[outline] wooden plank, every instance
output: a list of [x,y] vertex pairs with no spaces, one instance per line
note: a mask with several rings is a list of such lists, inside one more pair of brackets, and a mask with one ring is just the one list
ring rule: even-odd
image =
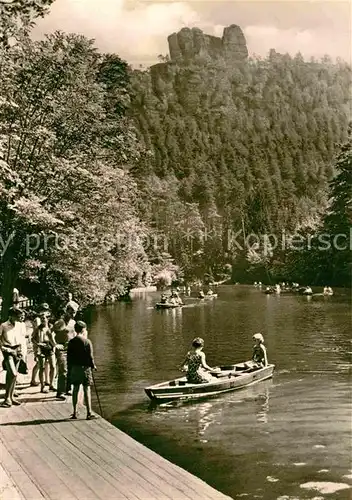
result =
[[[120,458],[129,469],[134,472],[136,477],[145,478],[149,484],[161,491],[165,498],[175,499],[183,493],[185,497],[191,500],[195,498],[193,494],[190,494],[190,490],[179,482],[171,481],[155,466],[152,468],[147,466],[144,461],[137,455],[132,455],[127,451],[122,452],[120,446],[115,442],[110,442],[104,438],[98,430],[95,430],[93,437],[93,441],[92,446],[100,446],[106,454],[110,452],[113,459]],[[85,433],[88,438],[89,432],[88,428]]]
[[23,497],[15,486],[11,478],[0,464],[0,496],[1,500],[23,500]]
[[[22,446],[10,447],[10,452],[35,483],[40,485],[44,497],[53,499],[54,500],[77,500],[66,487],[64,482],[59,479],[55,473],[54,469],[52,469],[46,459],[47,454],[42,446],[39,450],[38,448],[36,440],[29,438],[22,442]],[[43,455],[39,456],[41,452]]]
[[[83,473],[89,476],[89,473],[85,471],[84,464],[80,463],[79,458],[71,455],[65,451],[66,449],[61,440],[59,440],[53,430],[54,429],[50,423],[37,426],[33,426],[33,431],[37,436],[49,450],[53,452],[58,460],[57,465],[57,472],[61,478],[65,480],[65,484],[69,487],[77,498],[83,498],[89,500],[95,500],[97,497],[96,492],[85,483],[74,471],[78,467]],[[46,415],[42,415],[36,408],[32,408],[28,414],[28,415],[38,420],[42,419]],[[72,462],[76,466],[72,468]]]
[[[102,419],[101,424],[102,431],[107,434],[112,438],[118,439],[119,443],[124,445],[130,449],[132,453],[140,455],[151,462],[151,466],[157,463],[159,467],[163,469],[163,471],[172,474],[176,479],[180,477],[180,474],[188,478],[189,480],[189,473],[183,469],[173,464],[143,445],[134,440],[129,436]],[[203,482],[198,478],[192,477],[197,482]]]
[[[24,409],[25,404],[20,407],[16,408],[16,412],[11,408],[14,424],[13,426],[2,426],[2,433],[8,436],[6,441],[8,450],[15,458],[30,477],[35,484],[39,484],[43,493],[54,499],[76,500],[75,496],[71,494],[64,481],[57,476],[55,468],[50,465],[50,457],[48,458],[48,451],[33,433],[31,425],[21,425],[24,421],[29,420]],[[12,432],[15,439],[9,439],[9,432]]]
[[[85,437],[84,441],[91,450],[101,450],[105,460],[109,460],[109,464],[116,469],[118,467],[123,467],[130,478],[130,480],[142,483],[144,488],[157,497],[162,493],[162,498],[175,498],[175,495],[180,495],[180,490],[172,485],[165,481],[164,476],[160,482],[160,476],[155,469],[155,464],[152,469],[147,469],[138,459],[134,454],[121,453],[117,442],[111,440],[101,439],[102,435],[99,428],[103,420],[100,419],[93,422],[81,421],[79,424],[81,432]],[[91,431],[94,424],[94,432]],[[193,497],[184,497],[193,499]],[[112,425],[113,430],[115,429]]]
[[[189,494],[191,489],[192,494],[192,498],[199,498],[213,500],[216,498],[227,498],[223,494],[219,493],[206,483],[200,479],[193,476],[183,469],[172,464],[120,431],[109,424],[106,426],[106,421],[102,421],[103,428],[96,431],[95,436],[101,432],[104,439],[114,439],[114,443],[123,453],[133,457],[138,457],[137,459],[150,470],[156,470],[169,484],[173,484]],[[121,443],[125,441],[125,446]]]
[[[132,492],[130,486],[127,488],[119,482],[118,478],[114,477],[110,477],[103,461],[95,462],[91,457],[84,453],[81,433],[76,431],[69,434],[70,438],[68,439],[67,435],[59,436],[56,424],[46,424],[45,429],[50,426],[51,430],[47,430],[47,436],[45,439],[53,449],[60,453],[62,459],[66,459],[75,475],[82,478],[87,487],[90,487],[92,498],[101,498],[105,500],[107,492],[102,488],[103,478],[108,479],[109,488],[113,486],[115,495],[119,491],[119,498],[124,499],[138,500],[141,499]],[[71,440],[76,433],[79,445],[72,444]],[[71,427],[76,427],[76,422],[68,422]],[[92,452],[93,455],[98,451],[94,448]],[[42,410],[37,410],[43,415]],[[80,498],[86,498],[84,495]],[[94,471],[93,475],[90,470]],[[99,493],[96,492],[99,488]]]
[[68,419],[72,409],[70,402],[58,402],[53,399],[53,394],[40,394],[38,388],[28,388],[21,391],[20,399],[28,401],[21,406],[0,411],[0,443],[4,444],[0,453],[3,472],[0,467],[0,479],[6,486],[8,500],[39,500],[43,498],[50,500],[72,500],[84,498],[90,500],[224,500],[231,499],[217,491],[198,478],[166,460],[136,441],[101,418],[89,422],[83,419],[72,421]]
[[[160,496],[160,491],[152,486],[145,480],[142,487],[140,484],[142,478],[134,473],[132,469],[126,466],[125,459],[121,460],[116,456],[115,449],[107,449],[94,442],[93,438],[96,433],[96,428],[99,423],[100,419],[96,421],[88,422],[82,420],[74,422],[80,432],[79,436],[72,434],[67,438],[73,446],[80,447],[98,465],[103,463],[105,471],[108,471],[116,479],[117,477],[120,482],[122,478],[129,491],[131,482],[135,485],[134,494],[140,499],[144,500],[147,490],[151,498],[162,498],[166,499],[165,495]],[[82,425],[86,423],[89,425],[89,434],[82,433]]]
[[[38,485],[34,483],[32,479],[28,475],[19,462],[10,452],[7,448],[6,444],[7,443],[0,439],[1,447],[1,458],[2,464],[5,469],[12,479],[17,488],[26,500],[38,500],[45,497],[43,493]],[[19,446],[23,446],[23,443],[20,441],[16,441],[12,444]]]
[[[148,475],[148,481],[160,488],[160,480],[163,484],[167,483],[169,490],[164,490],[165,494],[178,495],[183,494],[185,498],[207,500],[205,499],[213,500],[226,497],[212,488],[204,482],[180,468],[178,468],[184,477],[182,480],[178,474],[174,472],[175,466],[139,443],[137,443],[131,438],[114,427],[102,419],[94,421],[94,433],[91,432],[91,426],[93,422],[81,422],[81,430],[85,432],[87,440],[92,439],[96,444],[96,448],[101,447],[106,451],[110,450],[115,460],[119,458],[139,475],[143,472]],[[157,457],[164,467],[162,469],[150,457],[150,453]],[[126,438],[127,444],[125,446],[121,444],[121,437]],[[143,455],[139,452],[143,451]],[[136,453],[136,446],[138,449]],[[170,473],[173,471],[174,475]]]
[[[74,498],[96,498],[96,496],[92,490],[87,490],[84,483],[73,473],[69,463],[62,458],[63,443],[55,441],[53,433],[48,439],[44,427],[48,424],[30,426],[30,428],[35,437],[34,446],[32,442],[32,450],[44,458],[50,469],[54,470],[58,479],[64,482],[65,486],[72,494]],[[40,417],[40,415],[35,415],[33,409],[29,415],[32,416]]]
[[[64,433],[65,444],[66,448],[72,450],[73,453],[80,455],[86,466],[99,473],[98,477],[100,482],[103,476],[115,489],[120,490],[120,493],[126,495],[122,498],[129,498],[139,500],[140,498],[134,489],[132,493],[130,485],[126,488],[126,485],[120,483],[120,477],[116,478],[116,474],[112,475],[107,471],[105,462],[101,460],[95,460],[95,454],[100,451],[95,448],[90,451],[88,454],[85,449],[83,439],[86,440],[86,436],[83,436],[80,429],[80,422],[74,421],[68,421],[67,423],[71,428],[71,433]],[[76,432],[72,432],[72,428],[76,430]],[[55,424],[52,425],[57,428]]]
[[[95,432],[92,440],[88,433],[82,445],[82,435],[79,439],[74,436],[70,436],[69,440],[73,445],[81,448],[88,456],[93,456],[92,460],[97,464],[103,461],[105,470],[118,480],[123,481],[127,488],[129,484],[134,484],[135,489],[134,492],[138,495],[138,499],[143,500],[147,494],[149,499],[172,499],[179,495],[179,491],[174,489],[165,482],[155,481],[149,473],[147,477],[144,469],[136,467],[133,463],[126,460],[126,457],[122,457],[123,463],[116,455],[112,446],[110,449],[106,446],[102,446],[99,440],[95,439]],[[95,450],[100,450],[100,453],[94,453]]]
[[66,485],[63,479],[58,476],[55,469],[50,462],[50,454],[41,443],[38,443],[38,439],[28,439],[24,442],[28,449],[22,449],[17,452],[19,458],[29,474],[35,479],[36,483],[39,483],[46,496],[54,500],[76,500],[77,497],[72,493]]

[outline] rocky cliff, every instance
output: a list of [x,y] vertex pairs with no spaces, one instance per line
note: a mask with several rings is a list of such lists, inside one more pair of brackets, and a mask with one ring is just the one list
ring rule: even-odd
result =
[[186,62],[190,61],[196,56],[201,56],[213,58],[222,58],[230,62],[245,60],[248,56],[248,52],[245,37],[240,27],[236,25],[232,25],[224,29],[222,38],[204,34],[202,30],[198,28],[183,28],[177,33],[171,34],[168,38],[170,57],[172,62]]

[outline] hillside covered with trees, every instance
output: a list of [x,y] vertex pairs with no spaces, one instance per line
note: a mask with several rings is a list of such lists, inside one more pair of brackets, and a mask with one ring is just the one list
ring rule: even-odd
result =
[[319,232],[347,232],[350,225],[351,143],[347,141],[335,164],[335,156],[347,136],[351,69],[343,61],[304,61],[302,56],[281,55],[272,50],[266,59],[249,58],[243,33],[236,25],[225,29],[223,38],[210,37],[195,29],[185,29],[169,37],[170,55],[147,70],[133,70],[117,55],[99,53],[93,42],[81,35],[56,32],[37,42],[30,37],[34,19],[45,14],[53,0],[0,2],[0,270],[2,317],[6,317],[14,285],[31,297],[59,306],[70,289],[82,305],[99,303],[109,295],[121,296],[133,285],[182,279],[188,282],[232,276],[236,280],[292,279],[320,281],[330,278],[331,284],[349,284],[348,252],[321,252],[317,244],[313,253],[270,244],[279,234],[313,231],[318,242]]
[[[282,251],[264,255],[262,246],[240,244],[251,235],[292,233],[306,226],[315,226],[328,203],[328,185],[334,174],[334,157],[339,146],[347,137],[351,74],[351,69],[344,61],[333,62],[329,59],[304,61],[301,55],[278,54],[272,49],[265,59],[248,58],[243,34],[239,27],[231,26],[224,30],[223,38],[208,37],[199,30],[185,28],[169,37],[170,56],[160,56],[161,62],[145,71],[135,71],[132,76],[132,113],[138,128],[140,140],[153,153],[133,171],[143,197],[141,204],[145,219],[162,234],[166,234],[170,252],[188,275],[208,273],[217,274],[227,264],[233,264],[235,279],[245,279],[252,264],[259,268],[273,271],[273,279],[283,258]],[[240,233],[235,243],[231,237]]]

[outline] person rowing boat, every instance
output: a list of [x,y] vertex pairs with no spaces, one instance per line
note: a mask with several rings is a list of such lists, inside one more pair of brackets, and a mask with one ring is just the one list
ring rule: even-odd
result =
[[216,370],[207,365],[206,360],[205,353],[203,352],[204,342],[202,338],[198,337],[193,340],[192,345],[192,350],[188,352],[184,361],[182,364],[181,371],[185,371],[188,383],[199,384],[207,382],[211,382],[214,378],[210,372]]
[[255,343],[253,350],[253,355],[251,361],[244,362],[212,368],[207,365],[204,352],[202,352],[204,345],[204,340],[198,337],[193,340],[192,345],[192,350],[188,352],[180,371],[186,372],[186,376],[181,377],[152,385],[145,388],[145,392],[149,398],[158,403],[175,400],[185,401],[188,400],[201,399],[245,387],[258,382],[271,378],[275,367],[273,364],[268,364],[266,352],[264,345],[264,339],[261,333],[258,333],[253,336]]

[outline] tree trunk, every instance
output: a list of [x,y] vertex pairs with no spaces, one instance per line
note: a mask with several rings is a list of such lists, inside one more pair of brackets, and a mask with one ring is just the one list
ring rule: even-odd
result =
[[14,249],[10,247],[6,251],[2,259],[3,275],[3,280],[1,288],[2,305],[1,306],[1,322],[7,320],[9,308],[13,306],[13,289],[15,285],[17,274],[17,265],[16,265]]

